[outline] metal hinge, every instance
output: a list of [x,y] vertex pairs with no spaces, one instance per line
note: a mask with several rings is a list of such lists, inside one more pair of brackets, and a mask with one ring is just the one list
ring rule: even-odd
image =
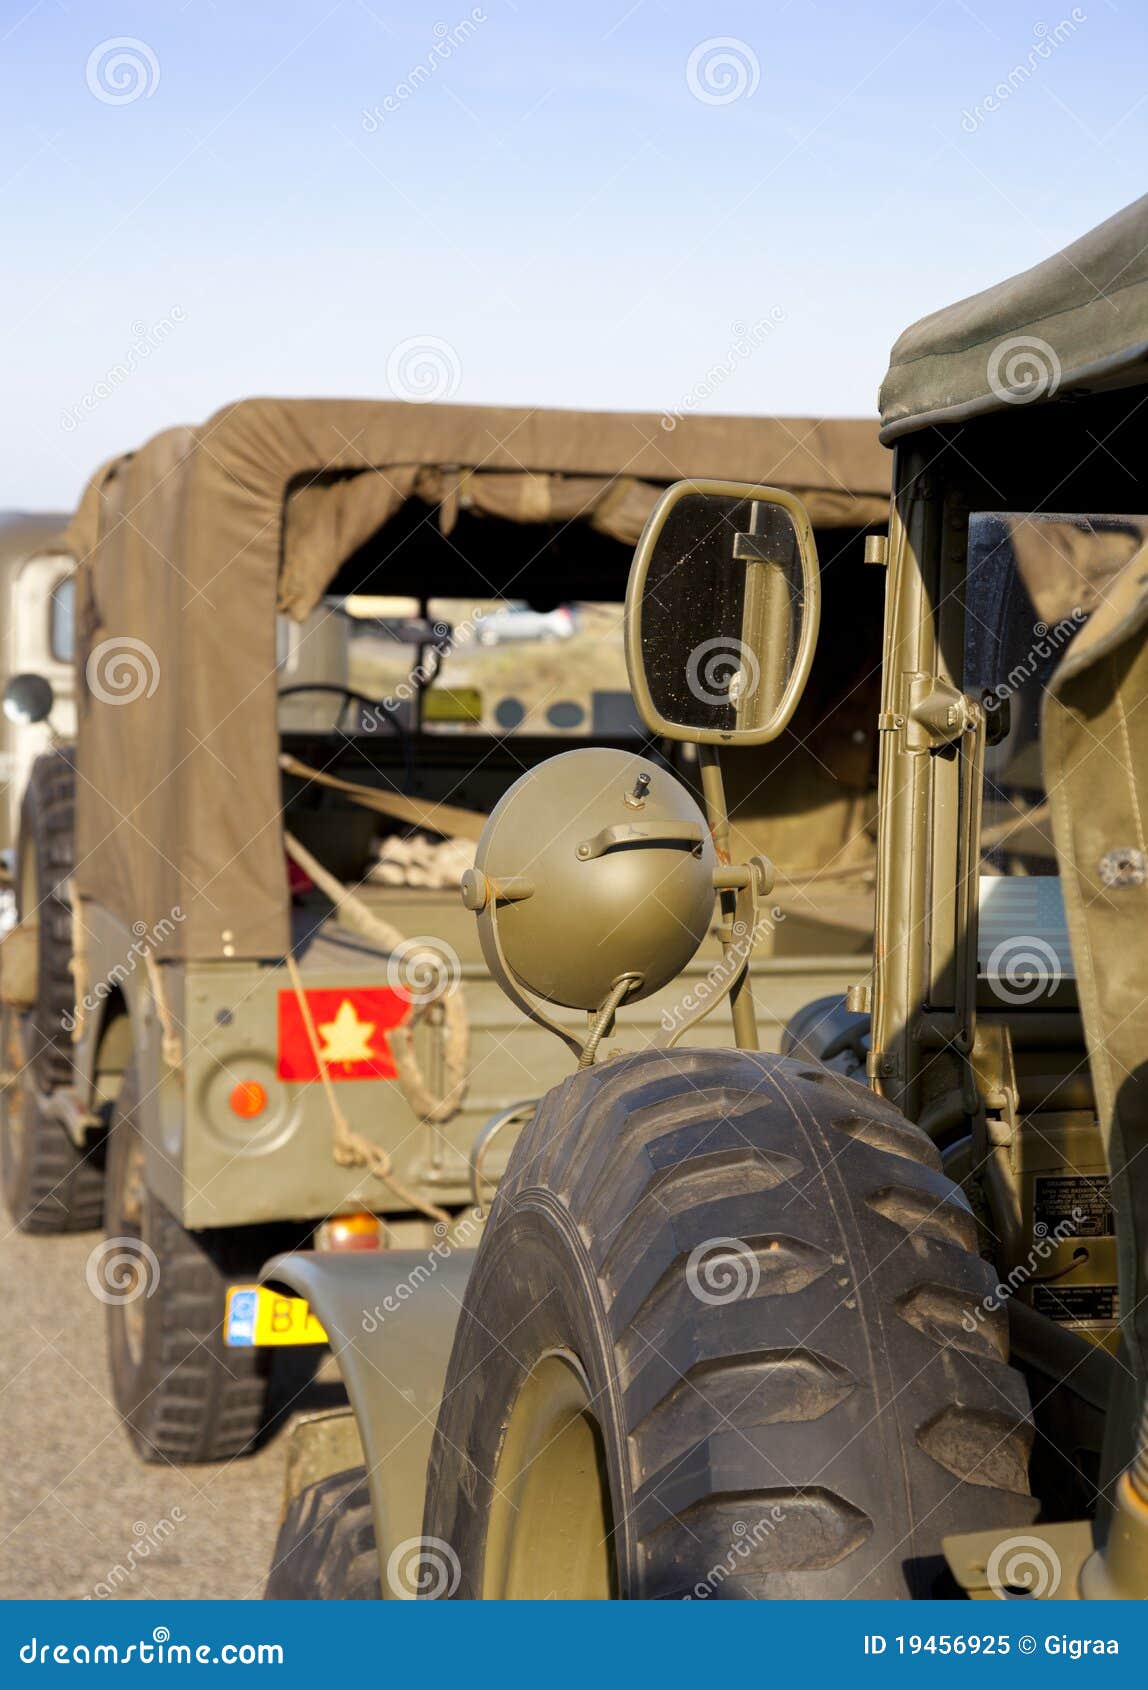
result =
[[906,750],[922,751],[953,743],[975,726],[979,718],[980,708],[976,701],[951,684],[932,676],[917,676],[910,679]]
[[980,704],[957,688],[937,677],[917,674],[906,676],[908,692],[908,708],[906,712],[882,711],[877,718],[878,733],[905,731],[905,750],[919,752],[954,743],[975,727],[981,714]]
[[886,535],[866,535],[864,550],[864,561],[866,565],[872,565],[880,567],[887,567],[888,561],[888,540]]

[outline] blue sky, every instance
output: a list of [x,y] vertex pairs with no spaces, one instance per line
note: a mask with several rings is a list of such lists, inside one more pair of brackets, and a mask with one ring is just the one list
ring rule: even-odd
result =
[[[824,0],[752,5],[740,0],[585,0],[576,7],[528,1],[277,0],[274,5],[241,0],[2,0],[0,200],[7,239],[0,295],[5,403],[0,421],[0,506],[70,506],[95,464],[171,423],[199,420],[230,399],[253,393],[404,396],[421,380],[454,400],[663,410],[697,392],[701,410],[839,415],[871,412],[891,341],[910,320],[1042,258],[1147,189],[1146,12],[1135,0],[1058,1],[1043,11],[1011,0]],[[1015,73],[995,111],[984,102]]]

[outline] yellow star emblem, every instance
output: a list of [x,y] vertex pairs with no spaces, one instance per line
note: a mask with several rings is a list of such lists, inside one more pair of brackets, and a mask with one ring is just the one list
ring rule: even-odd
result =
[[324,1062],[329,1064],[371,1061],[375,1054],[371,1048],[371,1040],[376,1024],[360,1020],[350,999],[344,999],[332,1021],[320,1025],[318,1030],[324,1041],[321,1053]]

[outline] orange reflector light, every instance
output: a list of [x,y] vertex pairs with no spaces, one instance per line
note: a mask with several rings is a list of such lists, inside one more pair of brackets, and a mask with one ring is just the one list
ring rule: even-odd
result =
[[374,1250],[380,1248],[380,1222],[374,1214],[363,1211],[333,1218],[326,1222],[321,1231],[320,1248],[332,1251]]
[[261,1114],[267,1106],[267,1094],[263,1085],[257,1081],[249,1080],[237,1083],[230,1093],[229,1102],[234,1113],[242,1119],[251,1119]]

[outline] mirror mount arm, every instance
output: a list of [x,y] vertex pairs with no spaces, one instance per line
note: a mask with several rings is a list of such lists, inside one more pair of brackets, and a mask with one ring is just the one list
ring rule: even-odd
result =
[[[711,744],[699,744],[698,755],[705,809],[719,864],[719,870],[731,867],[729,817],[718,748]],[[758,1030],[749,977],[749,952],[747,948],[729,990],[731,1013],[735,1043],[740,1048],[754,1050],[759,1048]],[[719,886],[718,893],[723,921],[722,947],[724,960],[727,964],[735,962],[739,944],[733,929],[737,926],[739,894],[733,886]],[[751,880],[749,891],[754,900],[751,912],[751,929],[756,907],[756,888]]]
[[[769,893],[773,884],[772,866],[764,858],[755,857],[748,863],[716,868],[714,875],[715,891],[733,900],[731,915],[723,920],[721,932],[724,978],[719,976],[718,988],[705,995],[699,993],[688,1015],[668,1032],[654,1041],[655,1048],[671,1048],[689,1031],[708,1016],[727,997],[732,998],[735,990],[744,989],[752,1014],[752,1000],[749,993],[748,966],[757,937],[759,899]],[[756,1044],[747,1046],[738,1038],[739,1048],[757,1048]]]

